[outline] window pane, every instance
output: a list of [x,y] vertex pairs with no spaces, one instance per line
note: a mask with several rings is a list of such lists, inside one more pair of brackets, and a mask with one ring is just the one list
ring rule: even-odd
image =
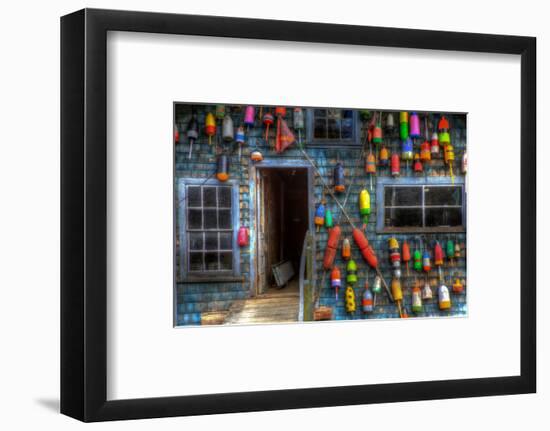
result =
[[205,233],[205,250],[217,250],[218,248],[218,233]]
[[314,123],[314,138],[325,139],[327,136],[326,124],[326,120],[322,119],[316,119]]
[[342,110],[334,108],[330,108],[332,109],[327,109],[327,116],[330,118],[336,119],[340,119],[342,114]]
[[462,205],[462,190],[460,186],[455,186],[447,187],[437,186],[435,187],[425,187],[425,204],[429,206],[436,205]]
[[442,207],[440,208],[426,208],[426,227],[443,226],[462,226],[462,208],[448,208]]
[[201,232],[199,233],[190,233],[189,236],[189,246],[190,250],[202,250],[203,248],[203,233]]
[[331,139],[340,139],[340,120],[330,119],[328,121],[328,138]]
[[217,229],[217,210],[215,209],[205,209],[204,212],[204,229]]
[[342,110],[342,118],[351,119],[353,118],[353,110]]
[[404,209],[394,208],[395,209],[385,208],[385,227],[422,227],[422,212],[421,208],[408,208]]
[[218,187],[218,207],[223,208],[231,208],[231,188],[229,187]]
[[216,252],[208,252],[210,253],[205,253],[205,270],[208,271],[213,271],[218,270],[218,253]]
[[188,211],[188,229],[201,229],[202,227],[202,210],[198,209],[191,209],[189,210]]
[[221,253],[220,254],[220,270],[232,270],[232,261],[233,257],[232,252],[223,252]]
[[216,187],[204,187],[203,190],[203,196],[204,206],[207,207],[216,207],[217,203],[216,196]]
[[319,117],[325,117],[326,115],[326,109],[315,109],[314,111],[314,115],[316,118]]
[[398,187],[390,186],[385,188],[385,206],[422,206],[422,187]]
[[347,118],[343,120],[342,121],[342,132],[341,130],[342,135],[342,139],[351,139],[353,135],[353,121],[351,118]]
[[200,207],[202,202],[201,197],[201,192],[200,187],[196,186],[189,186],[187,190],[188,190],[188,206],[191,207]]
[[219,213],[219,228],[222,229],[230,229],[232,228],[231,217],[231,211],[229,210],[219,210],[218,215]]
[[222,250],[231,250],[232,248],[232,233],[230,232],[221,232],[219,235],[219,248]]
[[203,269],[203,253],[191,252],[189,255],[189,271],[202,271]]

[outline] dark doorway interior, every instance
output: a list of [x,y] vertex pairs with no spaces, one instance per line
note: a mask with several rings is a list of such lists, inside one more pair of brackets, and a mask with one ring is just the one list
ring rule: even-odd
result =
[[[268,284],[267,289],[276,285],[272,272],[272,265],[286,260],[290,260],[296,274],[287,287],[292,288],[297,288],[297,284],[301,253],[304,239],[309,223],[307,169],[303,168],[262,168],[264,228],[263,244],[259,244],[265,254],[265,279]],[[265,290],[260,288],[260,292]]]

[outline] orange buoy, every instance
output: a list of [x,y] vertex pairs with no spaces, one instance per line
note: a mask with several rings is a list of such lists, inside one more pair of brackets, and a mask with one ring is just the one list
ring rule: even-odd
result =
[[348,238],[344,238],[342,248],[342,258],[345,260],[349,260],[351,257],[351,247],[350,242]]

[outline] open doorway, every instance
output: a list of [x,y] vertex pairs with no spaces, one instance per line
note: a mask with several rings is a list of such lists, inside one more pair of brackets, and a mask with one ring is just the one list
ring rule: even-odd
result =
[[299,296],[299,278],[300,260],[304,238],[309,226],[308,170],[304,167],[262,167],[257,169],[258,215],[258,282],[256,288],[256,294],[286,294]]

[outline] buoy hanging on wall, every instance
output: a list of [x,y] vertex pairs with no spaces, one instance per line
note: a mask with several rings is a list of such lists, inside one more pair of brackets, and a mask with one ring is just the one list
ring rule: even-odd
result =
[[356,306],[355,293],[352,287],[351,286],[347,286],[345,296],[346,294],[345,300],[345,304],[346,310],[348,313],[352,313],[356,311]]
[[349,285],[354,285],[357,281],[357,266],[354,260],[349,260],[347,264],[346,270],[347,272],[346,280]]
[[436,132],[433,132],[432,137],[431,135],[430,149],[432,156],[436,156],[440,154],[440,149],[438,135]]
[[400,117],[399,115],[400,121],[400,139],[404,141],[405,140],[409,137],[409,127],[408,116],[408,112],[400,112]]
[[362,304],[363,313],[368,314],[373,312],[374,306],[373,295],[369,287],[368,281],[366,281],[365,284],[365,289],[363,293]]
[[329,208],[326,208],[325,217],[325,226],[328,230],[329,229],[333,227],[333,218],[332,213]]
[[342,246],[342,258],[345,260],[349,260],[351,257],[351,246],[350,242],[348,238],[344,238]]
[[415,173],[422,173],[423,171],[423,166],[421,160],[420,162],[420,157],[418,153],[414,155],[414,159],[413,170]]
[[212,137],[215,136],[216,132],[216,124],[214,116],[211,112],[206,113],[205,122],[205,132],[208,137],[208,144],[211,145],[212,143]]
[[334,170],[333,174],[334,184],[334,191],[337,192],[341,192],[345,191],[345,186],[344,169],[342,163],[338,162],[335,167]]
[[189,153],[188,157],[190,160],[192,156],[193,144],[195,143],[198,138],[198,124],[196,114],[193,113],[187,127],[187,139],[188,137],[190,147],[189,148]]
[[386,121],[386,130],[390,133],[392,133],[395,129],[395,125],[394,114],[390,112],[390,113],[387,114]]
[[461,284],[461,280],[458,278],[456,278],[454,284],[453,282],[452,289],[453,293],[458,294],[462,293],[464,288],[462,282]]
[[225,154],[220,154],[217,159],[217,165],[216,176],[219,181],[224,182],[228,180],[229,178],[229,159],[227,155]]
[[257,149],[255,149],[255,150],[251,152],[251,160],[255,162],[259,162],[263,160],[263,156],[261,152]]
[[421,137],[420,130],[420,123],[418,114],[416,112],[412,112],[409,118],[409,136],[412,138],[417,138]]
[[400,175],[400,161],[399,156],[397,153],[393,153],[391,157],[391,176],[396,177]]
[[239,160],[241,159],[242,151],[242,146],[244,145],[245,141],[245,134],[244,127],[240,125],[237,129],[235,136],[235,140],[238,146],[238,156]]
[[341,274],[339,268],[335,265],[331,272],[331,286],[335,291],[335,298],[337,302],[338,296],[338,291],[341,286]]
[[268,110],[264,115],[262,120],[265,127],[265,140],[267,144],[268,142],[269,134],[269,130],[270,126],[272,126],[274,122],[274,118],[272,114]]
[[420,159],[421,161],[426,162],[431,160],[431,155],[430,144],[426,139],[420,146]]
[[402,151],[401,156],[404,161],[411,161],[413,158],[413,142],[411,138],[406,138],[406,139],[402,141]]
[[246,107],[244,117],[244,123],[247,127],[248,128],[253,127],[255,123],[255,107],[250,105]]
[[302,139],[301,134],[304,129],[305,125],[304,116],[303,110],[300,108],[294,108],[293,117],[293,125],[294,129],[298,132],[298,143],[301,147],[302,143]]
[[225,142],[232,142],[234,139],[234,128],[233,121],[230,115],[226,114],[224,117],[222,125],[222,137]]
[[417,249],[416,247],[414,252],[413,259],[413,265],[415,270],[418,271],[422,271],[422,254],[417,244]]
[[377,275],[375,277],[372,289],[373,294],[380,294],[382,291],[382,285],[381,278]]
[[244,226],[240,226],[237,237],[237,242],[240,247],[245,247],[249,245],[249,232],[248,228]]
[[411,259],[410,248],[408,243],[406,240],[403,242],[402,249],[402,259],[405,263],[407,274],[408,277],[409,275],[409,263]]
[[314,222],[317,228],[317,231],[324,225],[325,221],[325,208],[324,201],[322,201],[318,206],[316,210],[314,218]]
[[225,116],[225,105],[216,105],[215,111],[215,115],[217,120],[223,120],[223,119]]
[[369,216],[371,212],[370,194],[369,193],[366,189],[362,189],[359,194],[359,206],[360,214],[362,218],[364,225],[368,224]]
[[451,308],[451,299],[450,297],[449,290],[446,285],[442,283],[439,287],[438,290],[438,298],[439,306],[440,310],[447,310]]
[[386,145],[382,144],[379,155],[379,162],[380,166],[384,167],[388,166],[389,162],[389,154],[388,149],[384,146]]
[[329,234],[323,262],[323,268],[326,270],[330,269],[333,265],[336,254],[341,233],[340,227],[338,225],[330,230]]
[[422,296],[420,286],[419,288],[418,283],[415,279],[415,283],[411,291],[411,308],[413,312],[417,314],[422,312],[423,307],[422,302]]
[[426,280],[423,287],[422,292],[422,299],[425,300],[432,299],[433,295],[432,290],[428,281]]

